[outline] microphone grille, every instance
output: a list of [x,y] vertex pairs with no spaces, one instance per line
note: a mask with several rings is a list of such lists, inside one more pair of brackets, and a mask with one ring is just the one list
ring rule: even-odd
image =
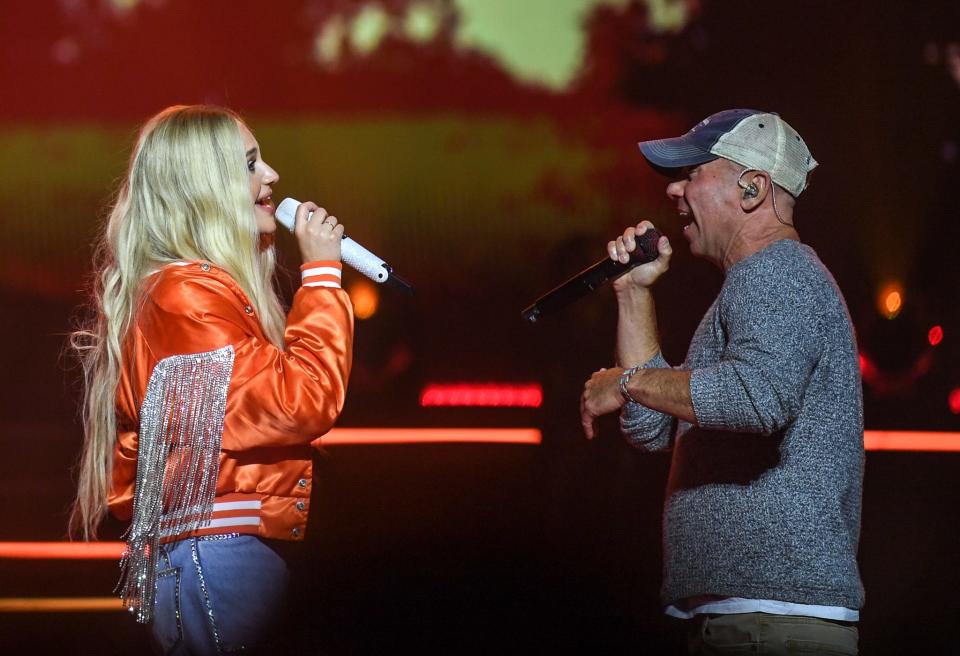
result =
[[291,232],[294,230],[296,210],[301,202],[292,198],[286,198],[276,207],[275,216],[278,221]]

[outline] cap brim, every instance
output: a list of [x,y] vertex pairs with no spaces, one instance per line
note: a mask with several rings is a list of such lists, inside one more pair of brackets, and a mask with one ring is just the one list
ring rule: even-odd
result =
[[693,166],[705,163],[718,158],[718,156],[702,149],[689,142],[684,136],[674,138],[639,142],[639,147],[642,154],[652,166],[660,170],[669,171],[689,166]]

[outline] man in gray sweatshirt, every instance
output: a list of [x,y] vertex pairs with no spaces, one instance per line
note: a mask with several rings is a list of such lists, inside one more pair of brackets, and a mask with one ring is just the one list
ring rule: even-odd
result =
[[[683,364],[672,368],[660,354],[651,286],[668,268],[672,248],[666,237],[659,238],[659,259],[634,269],[614,282],[618,306],[617,367],[596,372],[586,384],[580,406],[584,431],[593,438],[595,418],[620,409],[622,430],[631,444],[646,451],[673,449],[663,518],[664,568],[662,600],[669,615],[691,620],[690,653],[808,653],[857,654],[857,623],[864,596],[856,561],[860,524],[863,465],[863,417],[859,359],[851,320],[840,290],[812,249],[801,243],[793,223],[794,205],[816,163],[800,136],[776,114],[740,109],[715,113],[681,137],[640,143],[641,153],[656,169],[673,176],[666,193],[689,223],[683,230],[693,253],[714,263],[726,273],[722,289],[696,330]],[[639,235],[654,226],[645,220],[608,244],[610,258],[626,263]]]

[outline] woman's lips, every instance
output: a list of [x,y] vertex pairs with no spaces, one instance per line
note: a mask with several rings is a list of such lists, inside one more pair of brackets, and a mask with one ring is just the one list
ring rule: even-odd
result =
[[275,214],[275,207],[270,196],[265,198],[257,201],[256,205],[262,208],[272,215]]

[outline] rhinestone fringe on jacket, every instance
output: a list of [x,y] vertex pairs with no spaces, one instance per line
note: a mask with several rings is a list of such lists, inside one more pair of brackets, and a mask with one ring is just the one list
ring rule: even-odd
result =
[[227,395],[234,363],[234,348],[229,345],[214,351],[196,354],[171,356],[158,362],[151,375],[140,413],[137,473],[132,522],[125,535],[127,543],[121,562],[121,578],[118,586],[124,605],[140,623],[150,622],[153,613],[161,517],[188,532],[201,528],[210,521],[218,476],[220,451]]

